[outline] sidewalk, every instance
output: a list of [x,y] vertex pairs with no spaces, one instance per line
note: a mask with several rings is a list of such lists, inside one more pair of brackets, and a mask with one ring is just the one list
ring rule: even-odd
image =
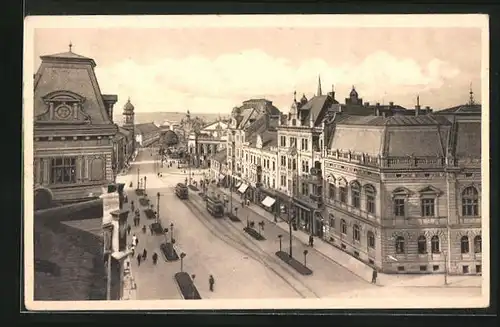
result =
[[[436,287],[440,288],[445,287],[481,287],[482,281],[481,276],[447,276],[447,286],[444,285],[444,275],[440,274],[436,275],[385,274],[379,272],[377,280],[377,285],[381,286],[400,287]],[[343,251],[316,237],[313,249],[320,254],[337,263],[368,282],[371,282],[372,272],[372,268]],[[282,221],[277,223],[274,223],[274,216],[262,208],[252,202],[248,208],[260,216],[275,224],[283,230],[288,233],[289,229],[288,223]],[[303,244],[307,246],[309,236],[307,233],[300,231],[294,231],[293,236]],[[229,190],[219,187],[219,191],[229,196],[230,194]],[[241,202],[240,197],[233,192],[233,201]]]
[[133,276],[132,269],[130,262],[130,258],[127,258],[125,264],[126,267],[128,262],[130,268],[126,268],[124,272],[124,273],[123,296],[121,300],[135,300],[137,299],[136,288],[135,280]]

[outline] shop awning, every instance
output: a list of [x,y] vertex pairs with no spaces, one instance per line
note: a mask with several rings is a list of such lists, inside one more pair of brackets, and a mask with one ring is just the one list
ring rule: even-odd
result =
[[267,196],[266,196],[264,200],[261,203],[265,206],[269,208],[275,203],[275,199],[271,197]]
[[243,184],[242,183],[240,187],[239,185],[238,192],[242,193],[245,193],[246,189],[247,191],[248,185],[244,183]]

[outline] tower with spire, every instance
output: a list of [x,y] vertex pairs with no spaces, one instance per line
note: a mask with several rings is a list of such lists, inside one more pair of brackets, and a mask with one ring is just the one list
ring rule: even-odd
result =
[[126,103],[123,108],[123,125],[122,127],[128,130],[133,132],[134,131],[135,119],[135,114],[134,112],[135,108],[131,102],[129,97]]
[[475,104],[474,95],[473,91],[472,90],[472,83],[470,83],[469,94],[469,98],[468,105],[472,106],[473,105]]

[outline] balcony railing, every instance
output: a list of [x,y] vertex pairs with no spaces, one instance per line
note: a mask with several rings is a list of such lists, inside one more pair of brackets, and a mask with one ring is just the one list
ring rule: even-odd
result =
[[381,219],[374,214],[360,208],[357,208],[350,205],[346,203],[341,202],[341,201],[328,198],[325,198],[325,203],[330,205],[343,212],[348,213],[357,217],[360,217],[380,224],[381,223]]

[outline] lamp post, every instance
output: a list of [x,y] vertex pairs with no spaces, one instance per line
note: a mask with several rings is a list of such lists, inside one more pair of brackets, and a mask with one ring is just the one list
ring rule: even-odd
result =
[[146,193],[146,182],[147,178],[148,177],[144,176],[144,190]]
[[160,212],[160,194],[161,193],[157,192],[157,208],[156,221],[158,224]]
[[174,243],[173,238],[173,229],[174,225],[172,222],[170,225],[170,229],[171,243]]
[[236,207],[234,208],[236,219],[237,217],[238,207]]
[[283,235],[281,234],[278,235],[279,241],[279,251],[282,252],[282,239]]
[[307,249],[303,251],[304,257],[304,266],[307,266],[306,258],[308,253],[308,250]]
[[184,259],[186,255],[183,251],[180,255],[180,265],[181,263],[180,271],[183,272],[183,259]]
[[444,285],[446,285],[448,284],[447,277],[448,273],[447,264],[447,251],[445,250],[443,251],[444,259]]
[[289,246],[289,257],[292,257],[292,222],[293,222],[295,218],[294,217],[294,213],[291,212],[291,210],[289,210]]
[[140,187],[140,169],[138,166],[137,171],[137,189],[141,188]]

